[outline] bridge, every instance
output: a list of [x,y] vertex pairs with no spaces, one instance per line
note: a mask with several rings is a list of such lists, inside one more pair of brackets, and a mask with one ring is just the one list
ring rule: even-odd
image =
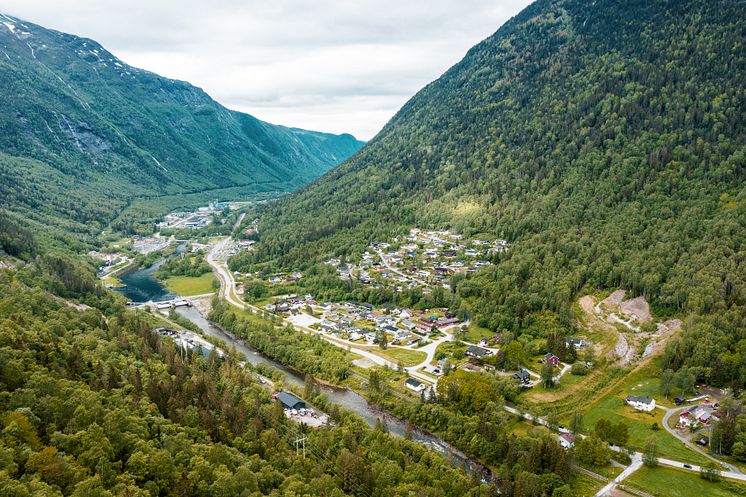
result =
[[185,297],[179,297],[174,299],[162,301],[133,302],[128,302],[127,306],[135,308],[153,307],[160,310],[168,309],[185,306],[191,306],[193,300],[214,296],[214,293],[206,293],[208,294],[203,294]]

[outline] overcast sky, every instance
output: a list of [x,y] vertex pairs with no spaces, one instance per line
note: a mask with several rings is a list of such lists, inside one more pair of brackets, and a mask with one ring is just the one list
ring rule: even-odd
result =
[[530,0],[212,0],[1,0],[0,11],[51,28],[94,39],[125,62],[168,77],[185,80],[202,88],[224,106],[249,113],[269,122],[335,133],[349,132],[364,140],[370,139],[412,95],[461,59],[468,49],[497,30],[499,26],[526,6]]

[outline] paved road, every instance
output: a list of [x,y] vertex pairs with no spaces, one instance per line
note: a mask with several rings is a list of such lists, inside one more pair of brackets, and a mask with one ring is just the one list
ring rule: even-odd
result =
[[633,473],[642,467],[643,463],[641,453],[634,453],[631,457],[632,461],[630,465],[625,468],[621,473],[596,493],[595,497],[600,497],[609,495],[617,485]]
[[[701,469],[700,466],[663,458],[658,458],[658,463],[662,465],[699,473]],[[545,418],[542,418],[509,406],[503,406],[504,410],[512,414],[518,415],[530,421],[535,422],[544,426],[551,428]],[[731,471],[721,471],[720,475],[724,478],[746,481],[746,477],[743,473]],[[642,453],[636,452],[632,454],[633,466],[637,458],[642,462]],[[623,449],[613,446],[610,449],[619,452]],[[584,434],[577,434],[578,437],[585,438]],[[634,468],[635,471],[640,468]],[[616,482],[618,484],[620,480]],[[625,478],[629,475],[628,473]]]
[[[222,261],[218,260],[219,254],[224,254],[230,243],[230,239],[226,238],[215,245],[208,253],[206,259],[216,272],[220,283],[220,297],[232,305],[241,309],[250,309],[261,314],[264,310],[239,300],[234,294],[235,282],[233,276]],[[337,341],[325,336],[321,332],[295,324],[286,319],[282,319],[283,323],[301,332],[315,334],[332,344],[342,348],[349,348],[353,352],[368,359],[376,364],[394,369],[398,369],[398,365],[379,356],[367,350],[356,348],[354,343],[342,340]],[[434,383],[432,378],[418,371],[408,370],[410,375],[428,383]]]
[[725,467],[732,473],[741,474],[740,469],[733,465],[718,459],[705,451],[700,447],[693,443],[686,437],[677,430],[670,427],[668,422],[671,417],[679,414],[691,406],[686,406],[675,408],[668,408],[657,405],[656,407],[666,412],[662,422],[665,429],[672,435],[678,439],[691,449],[716,463]]
[[386,258],[382,250],[376,249],[377,253],[386,267],[388,269],[394,273],[407,279],[424,286],[430,286],[425,282],[415,277],[405,274],[401,272],[390,264]]

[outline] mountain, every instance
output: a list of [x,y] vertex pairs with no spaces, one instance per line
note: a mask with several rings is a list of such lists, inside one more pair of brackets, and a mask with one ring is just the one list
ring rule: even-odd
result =
[[453,282],[454,296],[472,311],[477,323],[492,330],[526,334],[538,320],[569,333],[574,323],[573,303],[581,294],[621,288],[649,298],[657,315],[717,315],[716,330],[733,332],[716,347],[726,348],[742,337],[746,316],[745,258],[746,218],[746,94],[744,90],[746,10],[745,2],[692,0],[682,1],[538,0],[468,52],[461,61],[411,99],[372,141],[347,162],[265,212],[257,254],[234,261],[234,268],[258,263],[278,267],[305,267],[329,257],[363,252],[369,242],[404,233],[411,227],[449,228],[465,234],[506,238],[512,246],[507,254],[494,257],[495,265]]
[[89,229],[102,227],[136,196],[156,197],[207,191],[214,197],[221,197],[221,189],[234,188],[229,192],[290,191],[311,181],[357,151],[363,144],[349,134],[335,135],[273,125],[221,106],[199,88],[127,65],[92,40],[54,31],[7,15],[0,15],[0,170],[0,206],[42,223],[72,222],[74,228]]

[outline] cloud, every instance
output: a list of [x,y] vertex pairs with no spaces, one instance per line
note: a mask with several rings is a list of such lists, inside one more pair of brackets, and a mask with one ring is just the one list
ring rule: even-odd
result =
[[188,81],[202,88],[227,107],[247,112],[270,122],[331,132],[350,132],[364,139],[370,139],[412,95],[461,59],[469,48],[494,32],[506,20],[528,4],[528,0],[479,1],[475,0],[313,0],[222,0],[214,2],[191,0],[54,0],[5,0],[3,8],[7,13],[55,29],[95,39],[114,54],[131,64],[169,77]]

